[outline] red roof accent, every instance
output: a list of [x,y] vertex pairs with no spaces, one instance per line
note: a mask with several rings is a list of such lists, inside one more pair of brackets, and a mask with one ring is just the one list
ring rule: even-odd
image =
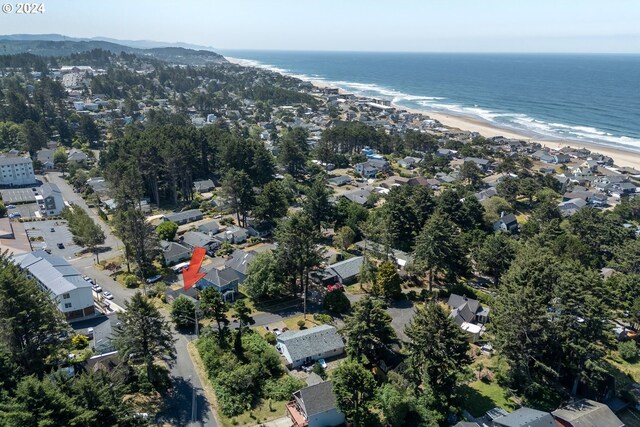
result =
[[196,247],[193,252],[191,260],[189,265],[187,269],[183,270],[184,290],[188,290],[194,286],[197,281],[204,277],[207,273],[200,273],[200,268],[206,254],[206,249],[201,247]]

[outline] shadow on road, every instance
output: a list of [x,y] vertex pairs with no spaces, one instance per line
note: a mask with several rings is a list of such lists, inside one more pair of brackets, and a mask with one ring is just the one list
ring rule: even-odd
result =
[[[208,425],[210,413],[206,410],[209,404],[201,389],[195,388],[195,402],[194,401],[194,390],[190,380],[179,377],[172,378],[173,384],[173,389],[165,398],[165,403],[163,411],[156,416],[156,422],[161,423],[167,423],[173,426],[203,426]],[[193,422],[194,416],[197,421]],[[192,408],[195,403],[195,410]]]

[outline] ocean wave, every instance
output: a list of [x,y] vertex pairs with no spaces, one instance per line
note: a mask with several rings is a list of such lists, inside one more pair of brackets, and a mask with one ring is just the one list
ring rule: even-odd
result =
[[341,80],[332,81],[318,74],[309,75],[296,73],[286,69],[254,60],[235,58],[229,58],[241,65],[260,68],[298,78],[304,81],[323,81],[330,85],[358,95],[387,99],[400,106],[425,110],[425,115],[430,111],[434,111],[480,119],[506,130],[522,131],[543,137],[589,142],[595,144],[612,145],[635,151],[640,151],[640,139],[616,135],[593,127],[552,122],[547,122],[534,118],[522,113],[496,111],[476,105],[470,106],[450,102],[447,98],[439,96],[428,96],[408,94],[379,84],[357,82]]

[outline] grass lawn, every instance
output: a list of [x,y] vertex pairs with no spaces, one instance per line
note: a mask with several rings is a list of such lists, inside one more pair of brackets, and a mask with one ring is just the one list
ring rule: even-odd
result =
[[220,414],[219,415],[222,427],[247,426],[254,426],[272,420],[286,416],[286,401],[260,401],[253,410],[245,412],[239,416],[228,418]]
[[358,283],[357,283],[345,286],[345,291],[350,294],[353,295],[358,295],[367,294],[367,286],[360,287],[362,286]]
[[512,410],[515,406],[513,402],[509,400],[506,394],[506,390],[499,385],[496,381],[490,382],[479,380],[463,386],[462,390],[464,394],[464,408],[475,417],[483,416],[487,411],[496,407],[501,407],[508,410]]
[[609,364],[608,371],[615,379],[617,388],[621,389],[633,382],[640,382],[640,365],[637,361],[632,363],[626,361],[620,357],[618,351],[612,351],[605,359]]
[[[284,319],[284,323],[289,330],[298,330],[302,329],[298,326],[297,322],[303,319],[303,315],[292,317],[293,318]],[[308,314],[304,327],[308,329],[316,326],[321,325],[321,322],[314,320],[312,315]]]

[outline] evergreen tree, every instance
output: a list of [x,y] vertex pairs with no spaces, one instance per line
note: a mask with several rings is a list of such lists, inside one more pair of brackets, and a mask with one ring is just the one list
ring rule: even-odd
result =
[[256,205],[252,212],[255,218],[262,223],[272,227],[276,225],[277,220],[287,215],[288,203],[284,187],[278,181],[271,181],[266,184],[256,199]]
[[278,261],[274,253],[270,252],[261,252],[252,260],[247,269],[247,275],[243,284],[244,290],[252,300],[259,301],[280,297],[285,291],[284,278],[279,266]]
[[348,360],[340,365],[334,372],[332,377],[334,393],[336,397],[337,406],[356,427],[366,427],[370,414],[369,406],[375,398],[376,383],[372,373],[355,360]]
[[332,205],[329,201],[329,191],[327,187],[327,182],[325,177],[319,174],[315,177],[303,203],[303,211],[307,214],[318,231],[320,231],[322,224],[330,221],[333,217],[333,209]]
[[178,224],[174,222],[170,221],[164,221],[156,227],[155,231],[159,239],[167,241],[171,241],[174,239],[178,229]]
[[474,252],[473,256],[477,269],[482,273],[491,275],[493,277],[494,285],[498,286],[500,278],[508,269],[516,255],[516,242],[503,232],[497,234],[489,235],[480,246]]
[[468,352],[470,347],[465,333],[452,319],[441,305],[434,303],[428,303],[422,308],[418,308],[414,317],[404,331],[410,340],[408,344],[409,356],[408,362],[410,377],[417,387],[425,383],[430,386],[437,400],[437,409],[444,414],[455,404],[459,396],[459,386],[462,370],[472,362]]
[[229,321],[227,317],[227,307],[220,293],[214,287],[206,287],[199,293],[200,303],[200,308],[202,311],[204,318],[210,319],[216,322],[218,333],[219,344],[222,349],[224,347],[226,332],[227,334]]
[[353,359],[360,360],[364,357],[366,363],[373,363],[378,360],[383,356],[383,351],[388,350],[391,345],[396,342],[396,335],[391,325],[391,318],[385,310],[381,301],[365,297],[353,305],[352,314],[346,318],[343,333],[347,341],[346,352]]
[[250,325],[255,322],[251,316],[251,309],[245,305],[244,300],[237,300],[234,305],[234,309],[235,313],[233,317],[238,323],[238,327],[234,344],[236,352],[239,354],[243,352],[242,341],[242,334]]
[[415,255],[415,265],[429,272],[429,290],[432,290],[434,276],[440,273],[445,273],[449,279],[454,279],[465,274],[468,268],[465,254],[458,241],[457,232],[453,223],[442,214],[436,212],[427,222],[416,240]]
[[181,295],[173,301],[171,309],[171,317],[177,328],[193,328],[195,325],[195,305],[192,300]]
[[221,190],[223,194],[236,214],[238,224],[242,226],[246,226],[246,217],[254,205],[255,201],[253,188],[253,184],[247,174],[243,171],[229,170],[225,175],[222,181],[222,186]]
[[172,364],[176,357],[173,336],[170,326],[159,311],[147,297],[138,292],[130,300],[125,302],[126,311],[120,314],[120,323],[114,327],[114,335],[113,342],[122,358],[135,362],[143,362],[146,366],[148,379],[153,379],[153,367],[154,358],[160,357]]
[[376,282],[381,288],[385,298],[390,299],[398,298],[401,294],[401,279],[395,265],[390,261],[385,261],[379,266],[376,276]]

